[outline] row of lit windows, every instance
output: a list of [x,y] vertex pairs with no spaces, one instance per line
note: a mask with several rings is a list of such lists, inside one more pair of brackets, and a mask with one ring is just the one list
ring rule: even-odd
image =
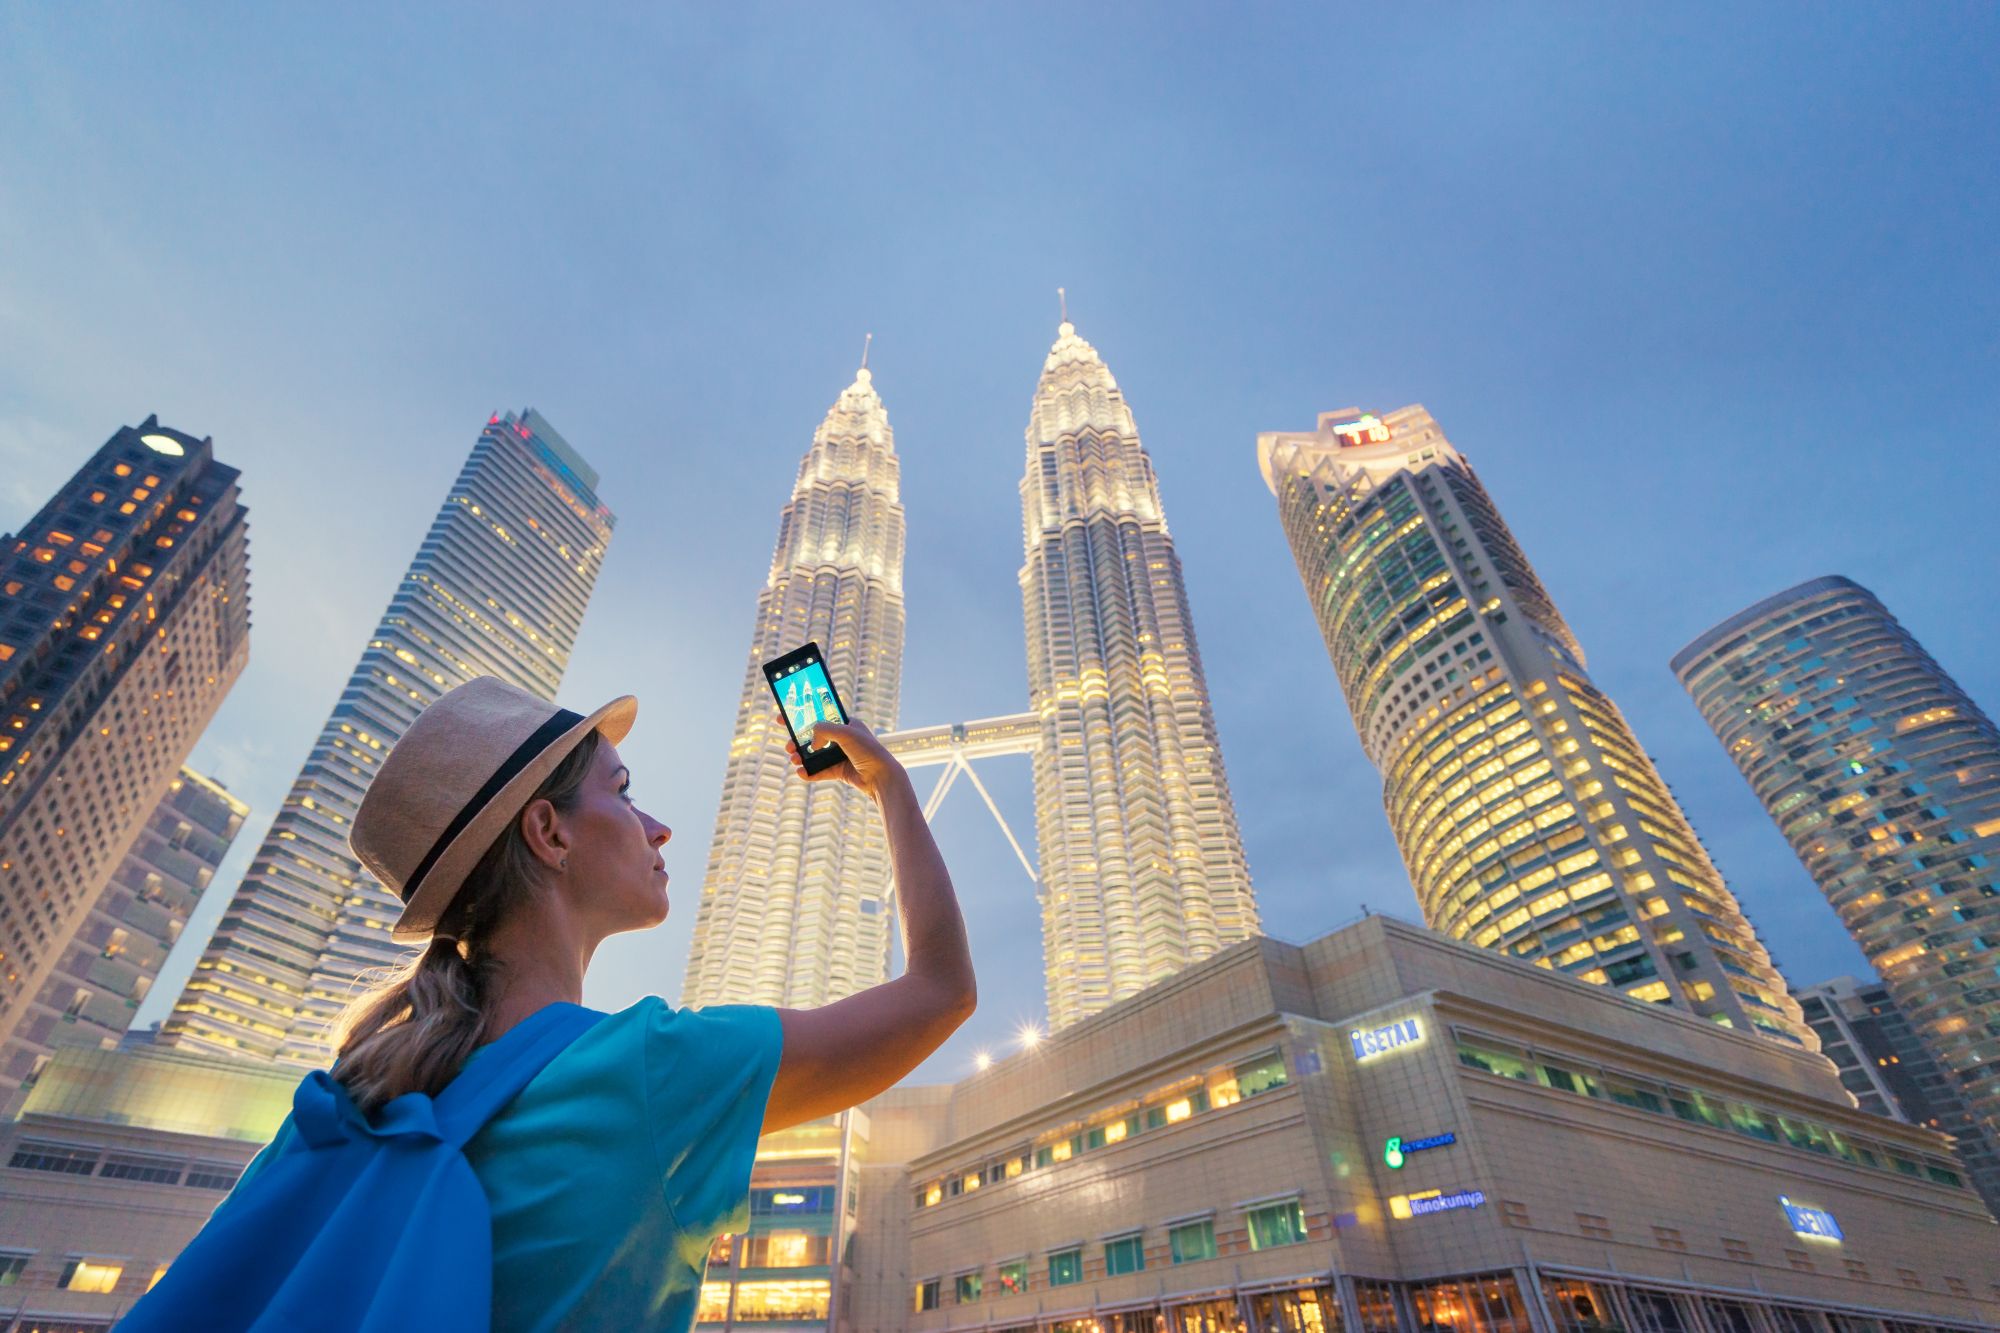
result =
[[1840,1131],[1808,1119],[1765,1111],[1723,1095],[1652,1082],[1644,1077],[1606,1069],[1562,1055],[1551,1055],[1462,1030],[1455,1032],[1459,1062],[1464,1066],[1494,1076],[1616,1103],[1628,1107],[1712,1127],[1874,1168],[1961,1189],[1964,1181],[1952,1167],[1933,1159],[1916,1160],[1879,1144],[1851,1138]]
[[1194,1088],[1186,1078],[1139,1101],[1138,1108],[1086,1119],[1085,1129],[1052,1137],[1012,1156],[957,1169],[916,1189],[915,1206],[922,1208],[1064,1162],[1135,1137],[1285,1086],[1288,1081],[1283,1054],[1275,1052],[1211,1073]]
[[[1309,1237],[1302,1205],[1297,1197],[1242,1207],[1249,1249],[1259,1251],[1303,1243]],[[968,1304],[989,1298],[1021,1294],[1032,1288],[1028,1257],[1024,1256],[995,1264],[993,1284],[987,1284],[983,1267],[954,1274],[951,1289],[956,1304]],[[1174,1265],[1216,1258],[1219,1253],[1212,1214],[1165,1225],[1165,1257]],[[1100,1255],[1104,1277],[1116,1277],[1144,1271],[1148,1265],[1143,1227],[1104,1239]],[[1086,1277],[1085,1246],[1075,1245],[1046,1253],[1044,1286],[1052,1288],[1079,1284]],[[939,1308],[945,1288],[941,1278],[933,1277],[915,1283],[913,1310],[918,1313]]]

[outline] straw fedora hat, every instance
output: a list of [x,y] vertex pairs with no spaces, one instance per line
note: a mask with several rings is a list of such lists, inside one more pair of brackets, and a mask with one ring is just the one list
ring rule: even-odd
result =
[[479,677],[448,692],[423,711],[390,750],[368,788],[354,818],[349,844],[364,866],[405,904],[391,934],[400,941],[429,936],[474,867],[562,760],[594,729],[616,744],[628,734],[636,714],[637,698],[625,695],[584,716],[493,677]]

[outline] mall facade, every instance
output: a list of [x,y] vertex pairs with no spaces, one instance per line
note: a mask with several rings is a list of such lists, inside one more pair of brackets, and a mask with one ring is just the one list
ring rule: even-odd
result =
[[2000,1326],[2000,1233],[1937,1132],[1858,1111],[1825,1058],[1377,916],[1299,947],[1264,938],[1244,942],[949,1089],[897,1089],[869,1104],[870,1157],[857,1166],[859,1222],[833,1323],[842,1329],[1038,1333],[1440,1333],[1854,1333]]

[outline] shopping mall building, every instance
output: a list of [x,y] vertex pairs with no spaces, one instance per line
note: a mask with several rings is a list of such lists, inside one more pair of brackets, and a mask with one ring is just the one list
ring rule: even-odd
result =
[[896,1090],[869,1106],[871,1160],[859,1166],[858,1234],[832,1317],[852,1330],[1218,1333],[1222,1330],[1633,1333],[1829,1333],[2000,1325],[2000,1230],[1965,1183],[1942,1135],[1857,1111],[1825,1059],[1376,916],[1303,946],[1252,939],[947,1090]]

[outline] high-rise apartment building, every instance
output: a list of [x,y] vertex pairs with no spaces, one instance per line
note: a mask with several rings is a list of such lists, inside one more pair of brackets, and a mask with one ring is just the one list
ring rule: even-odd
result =
[[1260,434],[1259,459],[1363,747],[1383,777],[1385,807],[1427,924],[1445,934],[1616,988],[1639,1000],[1674,1005],[1719,1023],[1810,1046],[1813,1039],[1781,977],[1665,784],[1622,716],[1587,674],[1583,651],[1467,462],[1420,405],[1376,416],[1352,409],[1323,413],[1314,432]]
[[1128,405],[1103,358],[1065,319],[1042,369],[1026,431],[1026,469],[1021,486],[1025,553],[1021,573],[1031,713],[1040,714],[1044,738],[1033,759],[1049,1018],[1056,1028],[1084,1018],[1257,931],[1259,921],[1177,553],[1163,513],[1158,482]]
[[1949,1078],[1927,1052],[1885,986],[1846,976],[1796,991],[1806,1019],[1819,1038],[1822,1053],[1835,1063],[1841,1082],[1863,1110],[1935,1129],[1953,1135],[1956,1153],[1990,1210],[2000,1215],[2000,1156],[1965,1104],[1955,1080]]
[[116,1047],[249,814],[249,807],[213,780],[183,766],[94,903],[88,916],[50,974],[34,1011],[55,1016],[48,1046]]
[[1673,671],[1883,981],[1917,1037],[1957,1087],[1990,1142],[2000,1143],[2000,731],[1869,591],[1842,577],[1824,577],[1800,584],[1733,615],[1695,639],[1671,660]]
[[760,664],[809,641],[817,642],[849,716],[881,732],[896,726],[905,625],[903,598],[905,523],[899,496],[899,464],[885,407],[864,366],[815,431],[780,519],[777,542],[757,609],[683,989],[688,1005],[743,1002],[812,1007],[882,981],[887,975],[893,906],[890,865],[881,822],[868,798],[846,784],[797,782],[784,750],[785,732]]
[[162,1024],[162,1042],[186,1050],[247,1054],[315,1065],[329,1060],[326,1032],[364,971],[392,964],[405,952],[388,934],[401,906],[354,858],[346,841],[352,817],[377,765],[419,712],[450,688],[488,674],[552,699],[562,678],[612,533],[614,517],[596,494],[598,476],[544,418],[533,410],[491,418],[447,495],[172,1013]]
[[120,429],[17,534],[0,540],[0,1090],[11,1089],[33,1075],[68,1010],[36,1004],[123,859],[248,659],[247,516],[238,494],[238,471],[216,462],[210,441],[163,427],[151,416],[141,426]]

